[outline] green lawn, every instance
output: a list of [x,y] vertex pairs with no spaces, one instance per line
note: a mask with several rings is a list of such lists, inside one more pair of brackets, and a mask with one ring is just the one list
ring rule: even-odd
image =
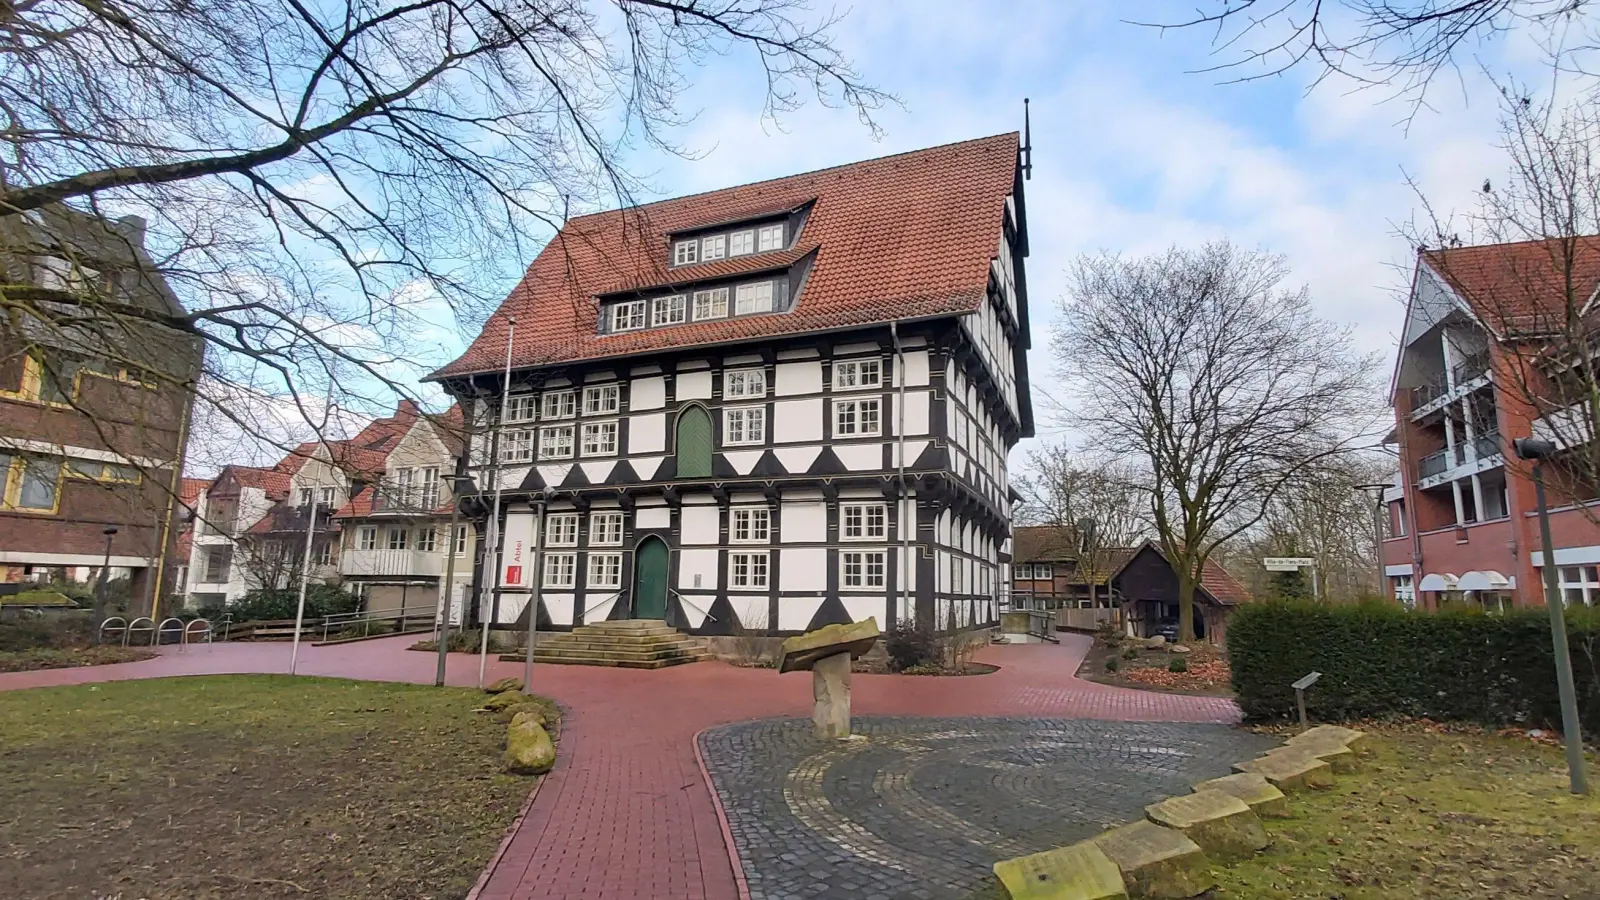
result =
[[505,724],[494,716],[473,711],[483,694],[461,689],[279,676],[216,676],[0,692],[0,897],[123,898],[459,898],[468,891],[534,783],[499,773]]

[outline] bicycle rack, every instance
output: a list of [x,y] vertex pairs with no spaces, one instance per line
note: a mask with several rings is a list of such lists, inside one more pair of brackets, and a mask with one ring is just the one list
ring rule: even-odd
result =
[[203,634],[205,642],[209,646],[213,643],[214,635],[214,627],[210,621],[202,618],[197,618],[186,623],[183,628],[180,646],[180,652],[193,639],[191,635],[195,633],[197,624],[200,629]]
[[[186,628],[183,621],[176,617],[169,617],[162,620],[152,636],[152,646],[160,646],[163,634],[174,633],[179,637],[180,650]],[[173,624],[177,627],[169,628],[169,623]]]
[[[125,618],[118,616],[107,617],[100,624],[97,631],[97,641],[103,645],[105,641],[105,633],[108,628],[116,629],[118,642],[122,642],[126,634],[127,622]],[[113,622],[118,623],[113,626]]]
[[[132,636],[135,631],[156,633],[156,624],[150,617],[142,616],[131,621],[125,628],[122,639],[122,645],[126,647],[130,646]],[[141,627],[140,623],[149,623]]]

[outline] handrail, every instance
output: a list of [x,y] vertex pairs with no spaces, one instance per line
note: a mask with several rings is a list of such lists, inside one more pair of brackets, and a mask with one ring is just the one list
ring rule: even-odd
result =
[[679,599],[679,601],[705,614],[707,620],[712,621],[717,621],[719,620],[706,609],[697,604],[690,602],[685,596],[675,589],[669,587],[668,590]]
[[619,599],[622,595],[626,593],[627,588],[622,588],[611,594],[604,597],[595,603],[587,607],[579,614],[581,618],[586,618],[587,614],[607,601]]
[[322,640],[327,643],[331,627],[343,627],[359,623],[367,626],[366,631],[370,634],[370,624],[375,621],[399,620],[403,624],[406,619],[418,619],[427,618],[431,623],[436,616],[436,610],[425,613],[418,611],[407,612],[406,607],[369,610],[346,613],[328,614],[323,617],[322,630]]

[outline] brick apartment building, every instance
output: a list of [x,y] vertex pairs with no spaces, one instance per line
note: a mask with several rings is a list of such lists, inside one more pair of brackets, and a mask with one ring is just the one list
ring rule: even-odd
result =
[[165,315],[185,312],[144,251],[144,223],[135,217],[111,221],[58,207],[0,221],[0,261],[7,298],[24,306],[0,321],[0,582],[83,577],[106,560],[106,530],[112,528],[109,562],[114,574],[131,576],[131,607],[147,612],[159,594],[158,582],[174,578],[167,560],[177,532],[179,475],[192,399],[187,387],[198,371],[202,351],[199,341],[130,316],[105,313],[102,302],[130,304]]
[[1550,462],[1549,499],[1560,588],[1568,603],[1600,603],[1600,534],[1593,486],[1581,487],[1572,454],[1593,443],[1592,416],[1574,413],[1568,389],[1577,365],[1593,367],[1593,356],[1573,361],[1561,348],[1592,333],[1591,309],[1600,280],[1600,236],[1566,241],[1538,241],[1419,252],[1392,384],[1395,430],[1389,437],[1401,461],[1396,484],[1386,492],[1388,534],[1382,545],[1389,595],[1403,603],[1431,609],[1452,599],[1498,607],[1542,603],[1543,548],[1539,535],[1534,488],[1528,464],[1514,457],[1512,440],[1532,436],[1556,438],[1564,457]]

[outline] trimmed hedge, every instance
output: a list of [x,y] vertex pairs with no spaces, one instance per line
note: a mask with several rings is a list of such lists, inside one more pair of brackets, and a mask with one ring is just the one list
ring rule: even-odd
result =
[[[1296,713],[1292,682],[1315,670],[1323,676],[1307,693],[1308,713],[1324,721],[1396,715],[1479,722],[1485,725],[1560,728],[1560,710],[1547,610],[1539,607],[1492,615],[1477,611],[1414,612],[1386,603],[1336,606],[1301,603],[1259,603],[1238,608],[1228,623],[1227,647],[1236,699],[1248,719],[1286,718]],[[1600,734],[1600,614],[1591,609],[1568,609],[1567,624],[1581,719],[1588,734]]]

